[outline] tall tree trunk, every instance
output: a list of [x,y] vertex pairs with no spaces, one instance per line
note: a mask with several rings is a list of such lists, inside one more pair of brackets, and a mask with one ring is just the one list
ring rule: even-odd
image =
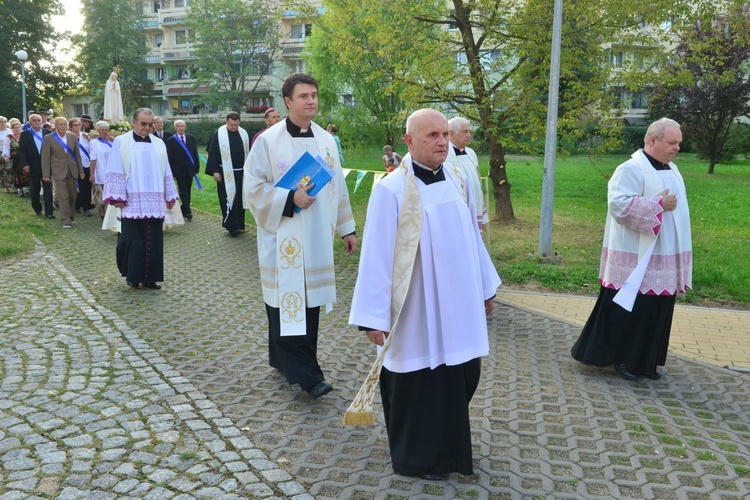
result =
[[713,159],[710,159],[709,162],[708,174],[713,174],[714,172],[714,167],[716,163],[717,162]]
[[501,142],[492,134],[487,134],[486,138],[489,148],[489,157],[490,169],[489,174],[495,201],[495,214],[499,222],[504,223],[510,223],[516,220],[515,218],[510,195],[511,185],[508,181],[504,150]]

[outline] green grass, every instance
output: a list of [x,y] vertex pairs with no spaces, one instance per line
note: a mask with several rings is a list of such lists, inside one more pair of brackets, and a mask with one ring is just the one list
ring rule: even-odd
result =
[[[557,264],[543,264],[537,258],[543,165],[543,158],[508,156],[507,166],[516,221],[511,224],[491,223],[489,231],[490,253],[506,286],[511,288],[594,295],[598,292],[597,279],[606,208],[607,180],[618,164],[628,158],[624,154],[599,157],[577,156],[557,159],[552,247],[560,258]],[[750,190],[750,162],[740,161],[717,165],[715,175],[706,175],[707,164],[691,155],[679,155],[677,161],[686,183],[691,211],[694,260],[693,271],[693,289],[687,293],[686,301],[701,305],[724,305],[742,308],[750,308],[750,266],[745,265],[750,259],[750,211],[746,197]],[[48,234],[42,221],[31,216],[19,215],[16,206],[28,206],[28,198],[18,199],[11,195],[0,195],[0,260],[29,252],[34,246],[33,234],[46,241],[55,236]],[[358,230],[361,236],[373,176],[368,175],[354,194],[355,173],[350,173],[347,181]],[[382,172],[380,147],[364,151],[347,150],[345,167]],[[203,191],[193,190],[193,208],[219,214],[215,181],[200,173]],[[480,156],[480,166],[485,176],[488,168],[488,158]],[[402,155],[406,152],[401,144],[396,151]]]

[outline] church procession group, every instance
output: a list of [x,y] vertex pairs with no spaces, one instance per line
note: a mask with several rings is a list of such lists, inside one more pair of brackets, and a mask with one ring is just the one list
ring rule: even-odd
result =
[[[378,348],[371,371],[343,418],[346,425],[373,424],[373,399],[380,392],[394,473],[439,481],[449,473],[473,474],[469,405],[481,377],[481,359],[490,354],[486,317],[493,312],[495,295],[501,281],[481,236],[488,220],[476,153],[466,146],[471,140],[469,121],[459,117],[449,120],[436,109],[418,109],[408,117],[404,138],[409,153],[373,188],[368,205],[349,320]],[[360,247],[336,138],[313,121],[318,109],[318,83],[310,74],[294,73],[283,82],[282,91],[287,117],[272,108],[265,113],[267,128],[250,138],[240,124],[240,115],[232,111],[208,143],[206,172],[216,182],[224,229],[233,237],[245,230],[245,210],[249,208],[257,226],[259,275],[268,321],[268,363],[315,400],[333,390],[316,359],[321,308],[328,312],[337,300],[334,273],[334,243],[340,239],[346,254],[354,255]],[[93,124],[91,117],[55,120],[53,131],[43,128],[43,114],[32,113],[25,132],[17,122],[3,138],[7,170],[25,173],[33,211],[51,218],[56,199],[63,228],[72,227],[78,214],[98,209],[104,226],[117,229],[116,262],[129,287],[159,289],[163,280],[163,226],[192,219],[190,192],[200,164],[196,143],[181,120],[174,123],[175,135],[164,131],[161,119],[143,107],[132,114],[131,130],[114,138],[105,119]],[[571,354],[583,364],[614,367],[623,379],[660,378],[657,367],[665,364],[675,298],[691,286],[692,263],[689,213],[685,187],[673,161],[682,139],[679,124],[666,118],[650,125],[642,148],[616,170],[609,183],[606,225],[600,270],[601,295]],[[313,182],[293,189],[279,186],[281,179],[305,152],[321,159],[332,169],[332,179],[317,191]]]

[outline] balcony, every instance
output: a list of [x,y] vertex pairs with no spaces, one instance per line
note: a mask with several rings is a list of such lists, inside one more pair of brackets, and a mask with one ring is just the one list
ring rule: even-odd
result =
[[304,42],[286,42],[283,46],[282,53],[282,57],[289,58],[298,58],[302,52],[304,48]]
[[186,48],[182,49],[177,49],[173,46],[169,47],[162,47],[162,58],[164,62],[173,62],[190,60],[195,59],[195,51]]
[[138,24],[138,27],[142,29],[147,31],[156,30],[161,30],[160,26],[159,21],[158,19],[154,19],[152,20],[148,20]]
[[159,23],[163,26],[185,25],[185,19],[187,15],[187,10],[184,8],[171,8],[169,9],[160,9],[158,14],[159,16]]

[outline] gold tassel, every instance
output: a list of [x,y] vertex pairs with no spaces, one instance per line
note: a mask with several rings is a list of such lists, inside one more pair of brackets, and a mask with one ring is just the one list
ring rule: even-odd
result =
[[345,425],[352,426],[368,426],[374,425],[374,417],[372,412],[362,412],[346,411],[341,422]]

